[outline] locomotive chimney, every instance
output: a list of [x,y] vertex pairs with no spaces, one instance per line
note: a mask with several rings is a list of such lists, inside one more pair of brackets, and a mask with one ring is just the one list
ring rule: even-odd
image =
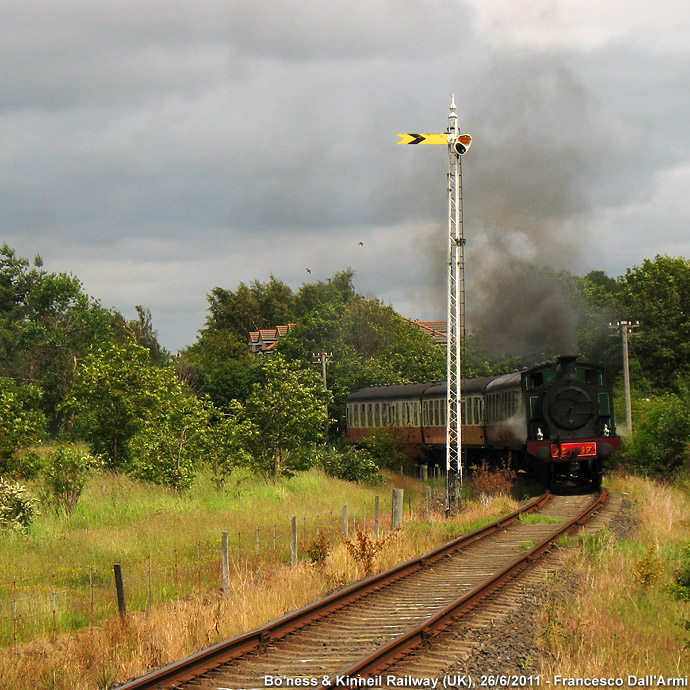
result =
[[560,368],[561,377],[564,378],[573,379],[576,377],[575,368],[577,357],[576,355],[561,355],[557,357]]

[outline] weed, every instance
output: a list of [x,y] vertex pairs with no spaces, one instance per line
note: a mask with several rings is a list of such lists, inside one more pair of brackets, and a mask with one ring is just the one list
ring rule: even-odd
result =
[[381,550],[387,541],[397,534],[400,528],[398,528],[384,538],[378,539],[374,539],[358,529],[356,532],[356,541],[346,540],[344,542],[348,552],[354,559],[358,567],[365,577],[373,573],[374,558]]
[[312,564],[322,567],[331,548],[331,543],[325,533],[321,532],[310,543],[303,548],[304,551],[309,558]]
[[[690,544],[686,544],[681,550],[681,565],[674,573],[674,580],[664,589],[676,599],[680,601],[690,601]],[[688,629],[689,622],[685,621],[686,629]]]
[[474,486],[476,491],[482,499],[487,500],[500,495],[509,495],[516,477],[515,471],[510,468],[505,461],[497,468],[493,470],[489,468],[488,463],[484,460],[474,472],[472,478]]
[[528,551],[535,547],[535,542],[532,538],[532,540],[528,540],[521,542],[520,541],[520,546],[524,551]]
[[637,562],[633,568],[633,572],[636,581],[646,587],[652,585],[658,581],[663,572],[663,564],[660,557],[658,548],[655,544],[651,544],[645,556]]
[[561,517],[546,515],[539,513],[524,513],[517,519],[523,524],[557,524],[566,522],[566,519]]

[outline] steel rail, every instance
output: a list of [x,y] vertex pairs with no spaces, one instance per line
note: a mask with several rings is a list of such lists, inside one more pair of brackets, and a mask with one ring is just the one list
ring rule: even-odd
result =
[[393,664],[408,655],[412,649],[427,644],[435,637],[464,614],[501,587],[542,556],[556,540],[585,523],[593,513],[600,509],[608,500],[608,492],[603,488],[595,501],[577,516],[557,529],[547,538],[517,558],[493,576],[412,629],[376,650],[348,668],[330,677],[330,683],[321,685],[319,690],[325,690],[343,684],[342,680],[356,676],[364,678],[379,675]]
[[437,561],[451,552],[467,546],[509,526],[523,515],[540,509],[552,498],[552,494],[547,492],[529,502],[517,510],[502,518],[457,538],[431,551],[365,579],[242,635],[223,641],[190,656],[118,686],[118,690],[158,690],[162,688],[170,688],[195,678],[210,670],[252,651],[260,650],[270,643],[322,617]]

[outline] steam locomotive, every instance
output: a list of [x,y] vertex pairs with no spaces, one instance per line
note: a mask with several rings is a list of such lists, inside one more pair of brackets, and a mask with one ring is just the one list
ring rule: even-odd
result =
[[[571,481],[580,486],[600,487],[605,462],[621,445],[615,430],[612,392],[603,367],[578,362],[575,356],[559,356],[557,360],[508,374],[462,380],[461,388],[462,442],[470,465],[485,459],[491,462],[503,457],[515,470],[523,469],[550,487],[557,481]],[[347,424],[346,441],[357,444],[379,428],[386,428],[412,455],[444,453],[446,440],[446,381],[370,387],[355,391],[348,397],[346,405]]]

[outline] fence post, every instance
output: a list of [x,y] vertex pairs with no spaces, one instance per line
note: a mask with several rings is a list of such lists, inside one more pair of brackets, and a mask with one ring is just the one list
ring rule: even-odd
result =
[[57,638],[57,622],[56,601],[55,578],[55,572],[52,572],[51,579],[51,597],[52,619],[52,642],[55,643]]
[[431,492],[431,488],[428,484],[425,487],[425,517],[428,521],[430,518],[430,514]]
[[401,526],[402,522],[403,508],[403,496],[404,494],[403,489],[393,489],[392,502],[392,516],[391,529],[393,530]]
[[121,564],[114,564],[114,572],[117,596],[119,614],[122,622],[126,623],[126,604],[123,577]]
[[13,578],[13,599],[12,603],[13,617],[13,643],[14,653],[16,657],[18,654],[18,649],[17,645],[18,641],[18,616],[17,603],[18,605],[17,596],[17,579],[15,575]]
[[380,497],[377,495],[375,498],[375,517],[374,521],[375,527],[375,536],[377,540],[379,538],[380,520]]
[[89,566],[89,579],[90,601],[90,629],[91,635],[93,638],[94,630],[94,591],[93,570],[93,566]]
[[291,526],[291,566],[294,567],[297,565],[297,547],[298,543],[297,538],[297,517],[293,515]]
[[202,592],[202,583],[201,560],[201,543],[199,540],[197,543],[197,570],[198,592],[200,596]]
[[259,528],[257,525],[256,530],[256,541],[255,552],[256,556],[259,556],[260,552],[260,541]]
[[347,539],[349,534],[348,506],[343,504],[343,528],[344,538]]
[[428,479],[428,466],[426,465],[422,465],[420,466],[421,476],[421,480],[423,481],[427,481]]
[[226,596],[229,594],[229,553],[228,532],[222,532],[222,542],[221,546],[222,552],[222,585],[223,595]]

